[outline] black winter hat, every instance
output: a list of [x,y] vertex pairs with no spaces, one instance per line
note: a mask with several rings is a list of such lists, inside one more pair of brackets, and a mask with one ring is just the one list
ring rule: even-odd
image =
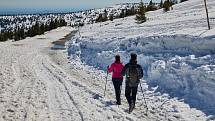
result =
[[120,55],[116,55],[115,57],[115,61],[118,62],[120,62]]
[[130,54],[131,60],[136,60],[137,59],[137,55],[134,53],[132,53]]

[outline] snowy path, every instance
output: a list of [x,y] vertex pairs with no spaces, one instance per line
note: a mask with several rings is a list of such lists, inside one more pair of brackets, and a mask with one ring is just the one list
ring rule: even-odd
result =
[[[61,29],[53,31],[41,36],[32,38],[17,42],[11,42],[1,43],[1,60],[0,58],[1,66],[1,81],[0,85],[1,87],[0,98],[1,102],[0,104],[1,108],[0,112],[1,116],[1,120],[23,120],[27,121],[32,120],[72,120],[73,115],[78,115],[78,117],[82,118],[79,110],[71,99],[72,99],[71,95],[65,95],[66,89],[65,85],[56,77],[50,69],[50,63],[44,63],[49,62],[48,59],[41,51],[44,48],[49,46],[51,41],[55,41],[61,38],[70,32],[71,30],[67,28],[61,28]],[[73,111],[60,110],[63,105]],[[73,120],[77,119],[77,116],[73,119]]]
[[66,50],[50,50],[50,43],[64,37],[73,30],[70,28],[60,28],[42,35],[16,42],[10,42],[0,43],[0,113],[0,121],[6,121],[10,120],[15,121],[68,121],[75,120],[79,121],[110,120],[130,120],[128,121],[141,120],[153,121],[160,120],[179,120],[184,121],[191,120],[202,121],[206,119],[203,113],[194,109],[190,109],[189,106],[176,99],[171,99],[166,95],[162,95],[158,93],[154,93],[153,90],[148,90],[146,83],[142,81],[146,95],[147,102],[150,108],[148,116],[145,115],[145,110],[142,104],[142,97],[141,93],[138,94],[137,107],[132,114],[128,114],[126,111],[128,107],[124,97],[124,91],[122,97],[123,101],[121,106],[112,105],[111,102],[114,100],[113,87],[110,81],[108,82],[107,97],[102,99],[105,75],[103,71],[85,65],[78,60],[74,60],[68,61],[67,57]]

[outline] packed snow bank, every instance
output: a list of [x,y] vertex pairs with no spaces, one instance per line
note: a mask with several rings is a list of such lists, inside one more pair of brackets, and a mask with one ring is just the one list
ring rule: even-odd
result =
[[193,107],[199,108],[209,113],[214,113],[215,104],[213,100],[215,100],[215,96],[213,92],[215,92],[215,81],[214,83],[215,75],[215,57],[214,55],[215,51],[214,47],[215,45],[215,41],[211,39],[202,38],[187,36],[179,35],[181,36],[171,36],[149,37],[146,38],[142,37],[133,38],[122,40],[121,42],[115,41],[108,42],[104,43],[100,43],[85,41],[81,38],[81,42],[79,38],[73,39],[75,41],[70,41],[69,46],[69,54],[73,58],[80,58],[81,60],[89,65],[97,67],[104,69],[112,62],[116,53],[120,54],[123,62],[129,62],[129,53],[134,52],[138,53],[138,61],[144,68],[145,75],[144,79],[148,80],[148,84],[152,86],[159,86],[158,91],[168,93],[172,96],[178,96],[182,98]]
[[148,73],[147,77],[146,77],[149,82],[150,86],[155,86],[159,85],[158,90],[158,91],[162,92],[166,92],[173,96],[177,96],[182,98],[193,107],[199,108],[200,109],[208,113],[209,114],[215,114],[215,105],[214,101],[215,97],[214,93],[215,89],[215,80],[214,82],[215,76],[215,66],[214,59],[215,61],[214,55],[208,55],[197,57],[194,56],[196,55],[191,55],[182,57],[176,55],[175,57],[161,58],[160,59],[154,58],[147,71]]

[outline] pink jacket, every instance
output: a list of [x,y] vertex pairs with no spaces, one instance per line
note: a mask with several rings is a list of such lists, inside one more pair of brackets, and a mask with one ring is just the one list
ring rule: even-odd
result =
[[122,70],[124,66],[122,63],[113,62],[115,63],[112,63],[110,67],[109,66],[108,71],[109,73],[113,72],[112,77],[113,78],[123,78],[122,74],[121,73]]

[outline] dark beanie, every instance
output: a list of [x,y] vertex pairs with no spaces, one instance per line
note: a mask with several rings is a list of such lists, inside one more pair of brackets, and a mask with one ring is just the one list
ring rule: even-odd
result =
[[131,56],[131,60],[137,60],[137,55],[135,53],[131,53],[130,56]]
[[120,62],[120,55],[116,55],[115,57],[115,61],[118,62]]

